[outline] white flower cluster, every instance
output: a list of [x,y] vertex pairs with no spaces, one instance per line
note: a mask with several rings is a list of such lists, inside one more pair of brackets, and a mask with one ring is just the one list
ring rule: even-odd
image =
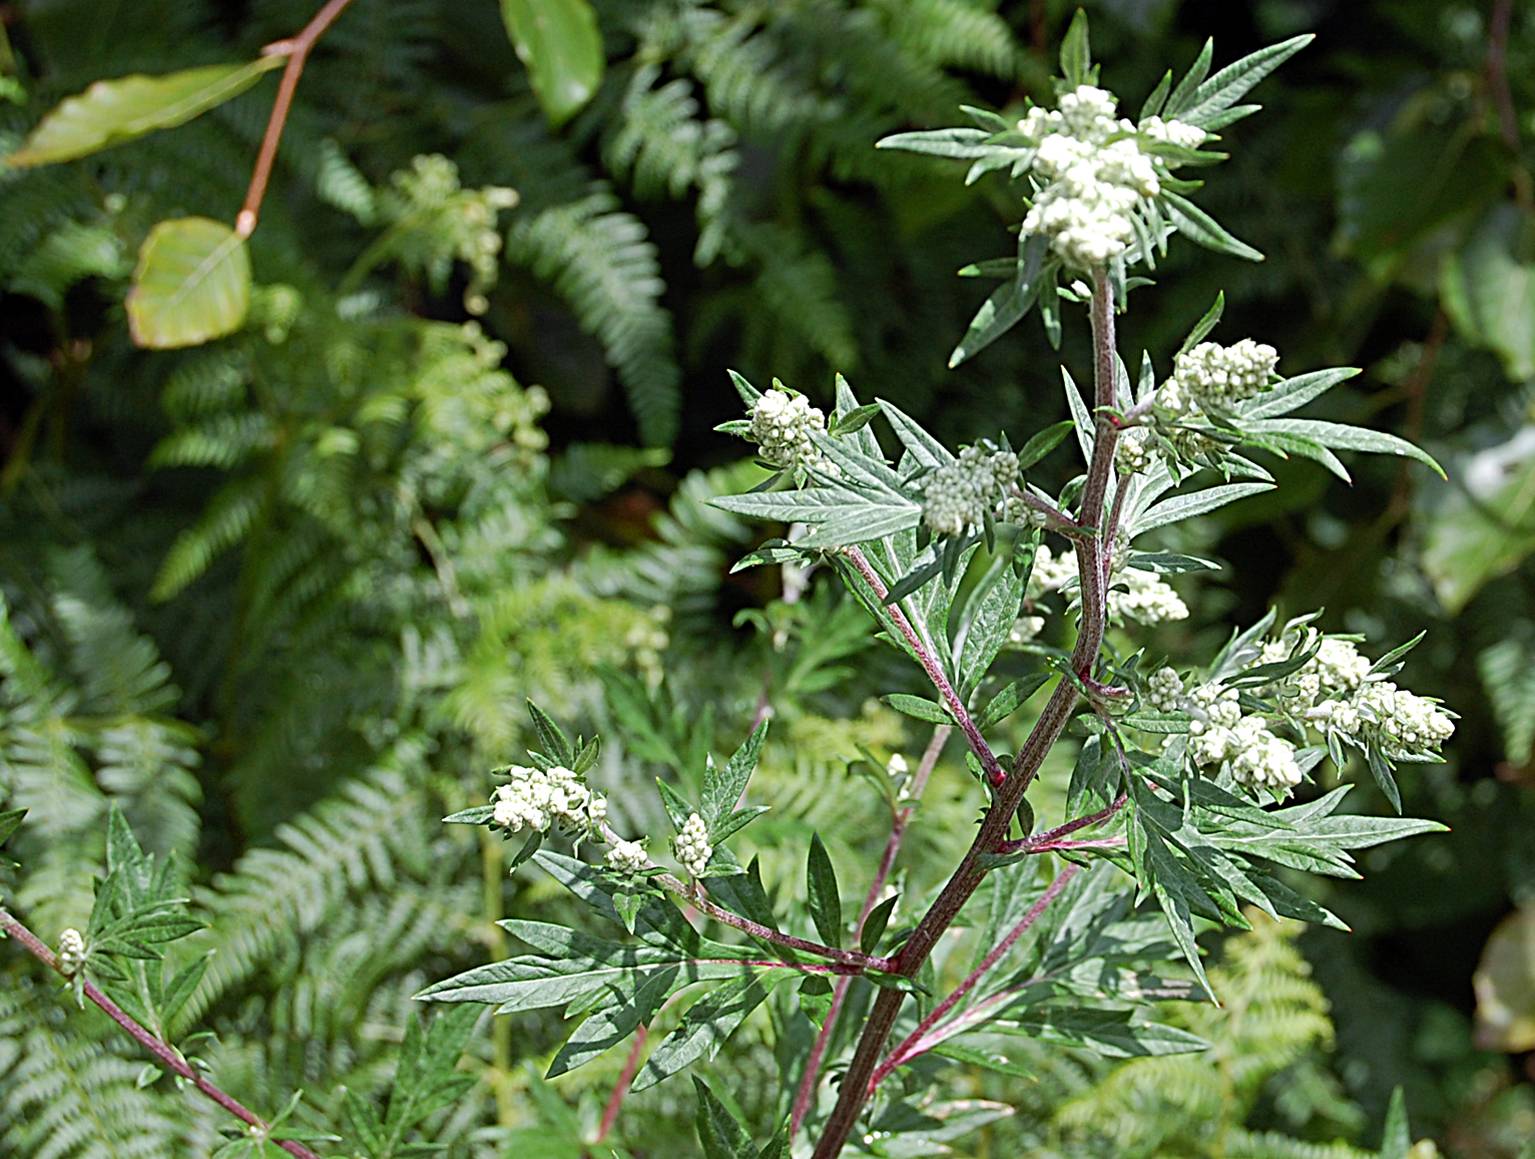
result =
[[1148,678],[1145,691],[1145,698],[1152,707],[1160,711],[1169,712],[1177,710],[1182,702],[1184,691],[1182,680],[1174,669],[1164,666],[1156,671]]
[[606,798],[590,790],[578,775],[569,769],[557,766],[546,770],[522,766],[511,766],[503,771],[510,780],[497,788],[492,798],[494,823],[514,833],[529,829],[544,833],[553,829],[563,835],[581,838],[600,836],[607,809]]
[[934,534],[956,536],[983,522],[987,514],[1010,517],[1015,513],[1015,506],[1009,503],[1006,488],[1017,480],[1018,457],[1010,451],[990,451],[981,447],[973,446],[963,449],[955,460],[934,472],[925,483],[923,517],[926,525]]
[[59,937],[58,964],[60,972],[67,977],[74,977],[84,964],[86,949],[84,938],[78,929],[66,928]]
[[1122,255],[1135,239],[1134,213],[1142,199],[1158,195],[1166,165],[1139,147],[1138,131],[1161,140],[1192,146],[1204,141],[1204,131],[1177,121],[1149,118],[1140,126],[1116,116],[1116,99],[1111,93],[1091,85],[1082,85],[1060,97],[1058,110],[1031,108],[1019,124],[1020,132],[1037,147],[1032,169],[1047,181],[1036,197],[1022,225],[1024,234],[1044,234],[1063,261],[1075,269],[1092,270]]
[[1186,148],[1196,148],[1204,142],[1208,135],[1205,130],[1197,126],[1173,119],[1164,119],[1159,116],[1152,116],[1142,120],[1138,127],[1139,132],[1155,139]]
[[708,840],[707,826],[699,814],[694,813],[689,816],[673,841],[674,853],[685,870],[693,877],[699,877],[705,872],[714,849]]
[[1120,432],[1115,448],[1115,468],[1121,476],[1137,473],[1145,470],[1150,464],[1154,456],[1153,432],[1146,426],[1132,426]]
[[635,874],[644,870],[649,864],[649,857],[642,843],[638,841],[617,840],[605,855],[605,863],[608,868],[627,874]]
[[[1136,568],[1127,567],[1115,573],[1108,596],[1108,616],[1114,625],[1130,621],[1145,625],[1185,619],[1189,616],[1189,609],[1177,592],[1157,574]],[[1031,597],[1062,589],[1077,579],[1077,565],[1074,553],[1070,548],[1056,557],[1045,544],[1037,549],[1027,591]]]
[[1260,715],[1243,715],[1237,690],[1207,683],[1194,690],[1187,701],[1193,716],[1190,726],[1189,756],[1201,768],[1227,767],[1236,782],[1255,789],[1268,789],[1282,796],[1301,781],[1303,774],[1296,760],[1294,745],[1274,734]]
[[1156,401],[1162,409],[1184,417],[1195,417],[1199,412],[1224,411],[1263,392],[1271,385],[1279,357],[1275,347],[1246,338],[1229,347],[1205,341],[1177,356],[1173,375],[1161,388]]
[[1409,759],[1434,752],[1454,734],[1453,718],[1434,701],[1403,689],[1389,681],[1366,682],[1350,698],[1326,700],[1306,712],[1307,719],[1318,726],[1337,731],[1359,741],[1374,740],[1387,757]]
[[821,456],[814,446],[812,435],[826,431],[825,416],[819,408],[813,407],[805,396],[792,394],[775,388],[762,393],[751,409],[751,437],[759,443],[762,458],[773,465],[784,468],[794,468],[817,465]]

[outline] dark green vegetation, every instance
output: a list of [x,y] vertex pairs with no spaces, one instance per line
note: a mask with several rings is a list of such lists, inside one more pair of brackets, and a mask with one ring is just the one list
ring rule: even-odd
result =
[[[943,363],[987,287],[953,275],[1021,214],[999,182],[960,189],[946,165],[871,148],[887,132],[952,124],[959,103],[1005,109],[1044,91],[1068,6],[917,0],[708,5],[642,0],[595,4],[607,62],[592,100],[576,112],[538,101],[491,4],[356,0],[309,60],[248,257],[255,283],[243,330],[210,344],[163,352],[134,346],[124,303],[141,244],[157,221],[196,216],[234,223],[276,84],[272,78],[187,125],[66,165],[0,172],[0,441],[0,794],[28,812],[0,891],[45,939],[86,922],[116,803],[148,851],[177,860],[205,929],[177,947],[177,966],[217,952],[165,1029],[245,1103],[273,1115],[302,1087],[296,1120],[354,1136],[341,1093],[383,1098],[421,986],[509,952],[491,919],[507,914],[568,923],[572,907],[533,873],[507,879],[501,846],[436,819],[485,798],[485,772],[532,744],[523,697],[629,743],[604,753],[600,779],[635,832],[663,830],[648,782],[659,773],[695,789],[704,750],[731,751],[765,695],[779,714],[752,791],[775,808],[752,828],[767,881],[800,888],[799,850],[818,828],[849,890],[883,843],[885,805],[848,762],[920,750],[926,730],[867,699],[904,676],[827,584],[785,602],[771,570],[726,574],[761,532],[703,503],[756,478],[714,424],[739,412],[723,368],[784,380],[826,405],[836,370],[957,442],[1060,410],[1054,355],[1032,323],[952,372]],[[954,1096],[999,1098],[1017,1109],[956,1144],[960,1153],[1282,1154],[1277,1136],[1378,1145],[1391,1090],[1403,1086],[1415,1129],[1457,1156],[1514,1155],[1535,1129],[1528,1065],[1534,965],[1514,935],[1491,962],[1479,1051],[1470,978],[1498,922],[1535,923],[1535,590],[1523,561],[1535,544],[1535,180],[1535,17],[1520,4],[1094,4],[1094,46],[1108,83],[1132,100],[1214,34],[1224,59],[1304,30],[1319,39],[1263,87],[1264,114],[1232,129],[1233,155],[1203,204],[1269,259],[1252,267],[1175,246],[1161,292],[1122,321],[1125,347],[1167,355],[1224,286],[1227,334],[1273,342],[1287,374],[1335,364],[1366,368],[1318,413],[1417,439],[1447,465],[1450,485],[1384,457],[1351,461],[1352,489],[1303,461],[1282,465],[1285,488],[1207,518],[1180,546],[1227,562],[1218,578],[1182,587],[1194,617],[1162,631],[1167,650],[1205,653],[1272,602],[1392,641],[1429,629],[1404,678],[1463,714],[1448,763],[1403,774],[1404,813],[1444,819],[1454,831],[1362,856],[1367,878],[1324,898],[1357,932],[1238,936],[1217,956],[1231,1017],[1194,1006],[1186,1026],[1217,1045],[1214,1054],[1107,1064],[1041,1046],[1025,1080],[953,1069]],[[163,1080],[137,1087],[143,1056],[9,944],[0,953],[0,1147],[19,1155],[205,1154],[227,1118]],[[47,109],[97,79],[248,59],[314,14],[293,0],[230,6],[161,2],[17,4],[6,11],[0,151],[10,152]],[[563,1036],[553,1011],[473,1033],[466,1071],[478,1080],[426,1132],[456,1154],[581,1155],[623,1061],[620,1052],[552,1085],[537,1078]],[[913,880],[930,885],[969,837],[976,801],[952,747],[902,856]],[[695,1093],[675,1081],[631,1096],[609,1140],[640,1156],[690,1152]],[[745,1028],[716,1065],[752,1122],[772,1121],[779,1063]],[[494,220],[504,241],[494,262],[466,262]],[[1067,327],[1064,359],[1086,365],[1086,333]],[[467,191],[513,188],[515,207]]]

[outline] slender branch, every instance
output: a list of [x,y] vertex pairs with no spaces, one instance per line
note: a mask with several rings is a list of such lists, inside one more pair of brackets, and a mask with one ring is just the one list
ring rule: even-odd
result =
[[628,1092],[638,1069],[641,1056],[648,1038],[648,1026],[640,1024],[625,1062],[604,1110],[594,1142],[601,1144],[611,1131],[617,1120],[622,1103]]
[[[1066,680],[1058,682],[1004,780],[996,787],[993,802],[964,857],[898,954],[895,972],[908,977],[916,973],[985,876],[980,859],[1003,843],[1024,794],[1077,707],[1076,685]],[[814,1152],[813,1159],[836,1159],[851,1132],[867,1097],[869,1083],[905,997],[896,989],[882,989],[875,1001],[841,1088],[840,1096]],[[1118,503],[1097,537],[1077,552],[1082,604],[1078,637],[1071,658],[1073,671],[1090,676],[1106,631],[1106,561],[1117,527]],[[1112,288],[1105,270],[1095,271],[1091,316],[1095,363],[1095,406],[1110,407],[1114,400],[1114,328]],[[1077,522],[1094,528],[1101,524],[1118,433],[1109,417],[1100,410],[1094,447]]]
[[[824,958],[853,972],[868,970],[888,972],[894,969],[895,959],[868,955],[855,951],[845,950],[784,933],[766,925],[738,915],[712,902],[698,889],[667,872],[647,879],[677,896],[689,905],[717,921],[741,930],[758,939]],[[603,825],[603,835],[610,844],[623,839],[609,826]]]
[[[950,725],[937,725],[919,763],[910,791],[910,804],[896,812],[881,859],[864,901],[854,929],[855,941],[860,937],[869,916],[879,902],[903,839],[907,826],[952,729]],[[806,1063],[791,1114],[790,1140],[797,1134],[814,1101],[822,1062],[837,1024],[852,978],[843,976],[835,983],[831,1001]]]
[[243,238],[249,237],[255,229],[285,124],[299,80],[311,49],[353,0],[329,0],[295,37],[268,45],[262,50],[265,55],[285,56],[287,60],[267,126],[262,140],[245,199],[236,221],[236,233]]
[[1122,793],[1113,803],[1097,812],[1076,818],[1056,827],[1019,840],[1003,842],[997,849],[998,853],[1037,852],[1041,847],[1056,843],[1076,832],[1111,818],[1124,807],[1128,799],[1127,794]]
[[1010,485],[1010,492],[1012,496],[1034,510],[1045,516],[1047,528],[1073,539],[1090,538],[1096,533],[1092,527],[1082,524],[1061,510],[1047,499],[1015,483]]
[[920,1022],[914,1031],[893,1050],[869,1079],[868,1090],[869,1095],[885,1077],[909,1060],[926,1051],[924,1040],[943,1019],[1012,948],[1040,917],[1080,869],[1077,865],[1067,864],[1059,873],[1025,915],[982,960],[971,973]]
[[[1006,779],[1006,775],[932,651],[918,634],[897,603],[884,604],[891,620],[913,651],[950,713],[955,719],[992,785],[999,785]],[[888,589],[861,550],[855,546],[844,549],[844,553],[882,604],[888,598]]]
[[[192,1084],[198,1091],[265,1137],[271,1126],[191,1067],[176,1050],[146,1029],[92,983],[83,981],[83,994],[164,1066]],[[57,956],[24,925],[6,910],[0,908],[0,929],[51,970],[64,975]],[[320,1159],[317,1154],[295,1140],[268,1140],[275,1146],[301,1159]]]

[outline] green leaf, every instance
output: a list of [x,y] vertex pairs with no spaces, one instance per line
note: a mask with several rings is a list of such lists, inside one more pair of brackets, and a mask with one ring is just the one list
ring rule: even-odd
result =
[[786,970],[763,974],[748,971],[712,990],[689,1008],[680,1025],[657,1046],[636,1078],[632,1088],[636,1092],[646,1089],[681,1071],[694,1062],[713,1058],[727,1039],[790,973]]
[[442,823],[477,824],[489,823],[494,817],[494,805],[471,806],[442,818]]
[[136,75],[96,82],[82,93],[65,99],[38,124],[18,150],[6,159],[9,165],[20,167],[50,164],[82,157],[155,131],[181,125],[250,88],[264,73],[284,65],[287,57],[274,54],[251,62],[211,65],[159,76]]
[[888,400],[880,399],[877,402],[900,441],[916,463],[925,468],[934,469],[953,463],[956,457],[917,422]]
[[694,1076],[693,1081],[698,1102],[696,1124],[705,1159],[756,1159],[756,1151],[749,1132],[714,1094],[704,1079]]
[[1388,433],[1367,428],[1310,419],[1278,418],[1259,420],[1245,424],[1248,430],[1260,435],[1273,433],[1295,435],[1334,449],[1386,454],[1414,459],[1428,466],[1442,478],[1446,477],[1443,469],[1434,458],[1410,442]]
[[1214,251],[1255,261],[1263,261],[1262,253],[1234,237],[1203,210],[1177,193],[1164,188],[1160,200],[1170,220],[1180,233],[1196,243]]
[[976,717],[976,725],[983,731],[1001,722],[1023,705],[1037,691],[1053,677],[1051,672],[1041,672],[1028,675],[1012,682],[1001,690]]
[[1195,92],[1208,75],[1213,58],[1214,43],[1213,39],[1207,38],[1198,56],[1188,71],[1169,95],[1161,115],[1168,118],[1178,118],[1192,101]]
[[540,746],[540,751],[563,767],[572,768],[576,762],[579,754],[575,745],[555,721],[529,699],[526,703]]
[[196,345],[231,333],[243,326],[250,302],[251,272],[245,240],[226,224],[206,218],[194,217],[164,221],[155,226],[143,244],[126,303],[129,326],[134,342],[142,348],[163,349]]
[[953,717],[937,702],[910,694],[895,693],[885,695],[880,697],[881,702],[901,713],[923,722],[944,725],[952,725],[956,723]]
[[1361,373],[1359,368],[1344,367],[1319,370],[1287,379],[1237,407],[1242,419],[1264,419],[1282,415],[1299,408],[1329,390],[1334,386]]
[[1189,106],[1174,113],[1180,120],[1203,127],[1231,106],[1283,63],[1313,40],[1313,34],[1303,34],[1259,50],[1222,69],[1199,86],[1192,96]]
[[1190,1032],[1172,1026],[1144,1020],[1140,1012],[1070,1007],[1041,1006],[1027,1011],[1017,1018],[988,1024],[986,1029],[994,1033],[1022,1035],[1052,1044],[1087,1049],[1108,1058],[1152,1057],[1204,1051],[1210,1044]]
[[1413,1148],[1404,1092],[1402,1087],[1398,1086],[1393,1089],[1383,1130],[1379,1159],[1409,1159]]
[[1068,85],[1073,88],[1090,82],[1092,75],[1088,20],[1086,12],[1079,8],[1075,14],[1061,45],[1059,57],[1061,72]]
[[516,52],[527,69],[532,86],[550,122],[558,127],[591,101],[601,81],[606,61],[596,16],[588,0],[500,0],[503,20]]
[[[27,813],[28,809],[17,809],[0,812],[0,847],[14,834],[21,824]],[[19,868],[19,863],[0,855],[0,868]]]
[[717,829],[735,810],[745,791],[750,778],[758,762],[768,730],[768,721],[763,720],[722,767],[706,769],[702,791],[700,813],[717,843]]
[[991,134],[979,129],[963,127],[936,130],[898,133],[884,137],[875,143],[876,149],[892,149],[954,159],[974,159],[986,156],[996,148],[986,143]]
[[899,899],[898,893],[879,903],[869,914],[860,933],[860,950],[867,954],[872,954],[878,946]]
[[948,364],[951,369],[966,361],[999,338],[1024,317],[1040,293],[1041,274],[1045,256],[1045,239],[1043,235],[1035,235],[1024,242],[1022,262],[1016,280],[999,286],[980,307],[961,341],[952,352]]
[[1133,521],[1128,532],[1132,538],[1148,531],[1208,513],[1220,507],[1248,496],[1272,489],[1272,484],[1264,482],[1244,482],[1218,485],[1189,493],[1176,495],[1154,504]]
[[807,903],[816,928],[824,943],[833,947],[841,947],[843,931],[841,899],[833,865],[819,834],[813,833],[807,859]]
[[1056,423],[1040,431],[1030,438],[1018,452],[1019,470],[1026,470],[1044,458],[1060,444],[1075,428],[1075,421],[1067,419]]
[[1224,310],[1224,291],[1217,293],[1214,303],[1195,325],[1185,339],[1179,349],[1178,354],[1185,353],[1204,340],[1219,322]]

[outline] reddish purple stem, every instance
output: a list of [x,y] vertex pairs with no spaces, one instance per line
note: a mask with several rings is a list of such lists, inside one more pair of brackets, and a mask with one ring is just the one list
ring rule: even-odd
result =
[[[199,1092],[251,1127],[264,1134],[271,1129],[267,1123],[231,1096],[225,1093],[196,1071],[169,1045],[159,1039],[135,1020],[93,984],[87,981],[83,983],[83,995],[105,1013],[164,1066],[192,1084]],[[63,974],[58,959],[49,948],[9,912],[0,909],[0,928],[48,968]],[[273,1139],[273,1145],[301,1159],[321,1159],[317,1154],[296,1141]]]
[[871,1093],[883,1079],[900,1066],[926,1051],[930,1047],[924,1040],[943,1019],[1012,948],[1040,917],[1079,870],[1079,866],[1068,864],[1060,872],[1026,914],[982,960],[971,973],[918,1024],[917,1028],[890,1053],[869,1079],[867,1093]]

